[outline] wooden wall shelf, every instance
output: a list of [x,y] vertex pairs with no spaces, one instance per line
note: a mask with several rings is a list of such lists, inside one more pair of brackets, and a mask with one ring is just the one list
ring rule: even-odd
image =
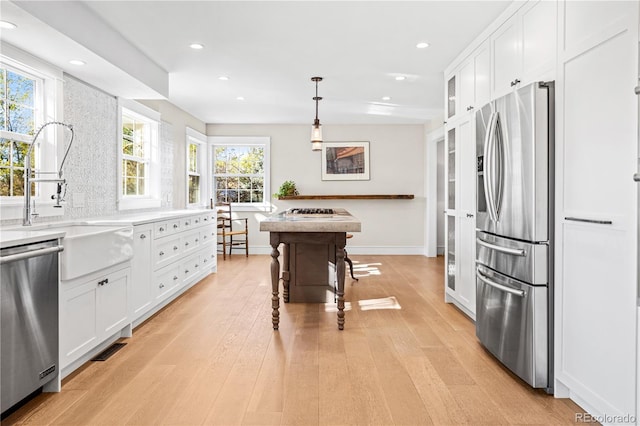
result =
[[332,199],[345,200],[350,199],[348,200],[370,199],[370,200],[377,199],[379,200],[384,199],[414,199],[414,194],[395,194],[387,195],[371,194],[369,195],[301,195],[285,196],[277,198],[280,200],[327,200]]

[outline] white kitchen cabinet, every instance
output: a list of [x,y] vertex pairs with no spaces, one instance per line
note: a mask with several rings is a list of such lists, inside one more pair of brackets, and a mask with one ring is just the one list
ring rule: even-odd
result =
[[153,304],[152,286],[151,275],[152,269],[151,265],[152,243],[152,226],[148,225],[139,225],[134,228],[134,240],[133,247],[135,260],[132,266],[131,301],[131,317],[136,318],[142,315],[150,309]]
[[477,49],[473,55],[474,69],[474,76],[475,94],[474,105],[477,110],[490,101],[491,97],[491,51],[489,42],[486,41]]
[[472,110],[475,104],[475,64],[472,58],[462,65],[458,74],[460,83],[459,94],[459,100],[458,104],[460,108],[460,113],[463,114],[468,111]]
[[637,416],[637,386],[638,222],[638,188],[631,177],[637,171],[639,102],[634,92],[638,76],[638,2],[565,2],[561,9],[558,80],[556,89],[557,145],[557,177],[556,300],[555,341],[556,349],[556,394],[577,400],[596,416]]
[[517,11],[515,15],[505,22],[490,36],[492,63],[492,99],[503,96],[515,88],[525,85],[536,80],[554,79],[555,75],[557,13],[557,1],[536,0],[530,1]]
[[471,53],[459,67],[450,74],[447,80],[451,86],[447,94],[447,103],[449,107],[449,112],[448,121],[464,116],[466,114],[472,114],[474,109],[485,104],[490,100],[491,92],[491,82],[490,78],[491,74],[491,49],[488,41],[481,45]]
[[129,292],[130,272],[129,261],[105,270],[69,281],[61,281],[62,292],[60,338],[61,368],[63,369],[111,336],[117,333],[129,324]]
[[452,124],[447,123],[446,144],[449,149],[445,172],[449,181],[447,198],[446,223],[445,260],[447,267],[447,272],[445,276],[445,300],[455,304],[474,320],[475,318],[475,297],[476,293],[475,272],[475,175],[475,144],[473,124],[474,120],[473,114],[468,114],[462,119],[456,121]]

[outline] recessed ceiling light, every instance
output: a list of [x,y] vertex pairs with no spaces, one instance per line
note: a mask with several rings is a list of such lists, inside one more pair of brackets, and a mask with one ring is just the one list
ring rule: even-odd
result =
[[192,49],[199,50],[204,48],[204,45],[199,43],[194,43],[190,44],[190,46]]
[[70,64],[78,66],[81,66],[87,64],[84,61],[76,59],[74,59],[69,61]]
[[406,79],[406,78],[407,77],[403,76],[399,75],[401,76],[397,76],[396,75],[395,80],[399,81],[402,81]]
[[229,79],[229,77],[227,76],[219,76],[218,79],[222,81],[228,81]]
[[416,48],[423,49],[429,47],[429,43],[425,42],[421,42],[416,45]]
[[245,99],[245,98],[241,96],[237,96],[239,97],[236,97],[236,100],[240,101],[244,101]]
[[385,101],[387,101],[391,100],[391,97],[387,96],[383,96],[381,99]]
[[17,28],[17,25],[7,21],[4,21],[0,20],[0,28],[5,29],[13,29]]

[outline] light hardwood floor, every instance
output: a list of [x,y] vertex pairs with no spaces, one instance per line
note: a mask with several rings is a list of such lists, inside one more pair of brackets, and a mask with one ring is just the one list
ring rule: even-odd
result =
[[123,424],[148,425],[164,424],[179,425],[217,424],[224,425],[326,425],[377,424],[381,425],[478,424],[571,424],[582,409],[568,400],[559,400],[528,387],[496,362],[476,341],[473,323],[456,308],[443,302],[443,260],[416,256],[352,256],[360,282],[346,281],[346,299],[350,304],[344,331],[337,330],[335,310],[323,304],[281,304],[280,331],[271,330],[270,256],[233,256],[231,260],[219,261],[219,273],[210,276],[138,328],[130,339],[122,339],[127,345],[106,362],[91,362],[64,380],[61,394],[41,394],[5,420],[2,424],[118,425]]

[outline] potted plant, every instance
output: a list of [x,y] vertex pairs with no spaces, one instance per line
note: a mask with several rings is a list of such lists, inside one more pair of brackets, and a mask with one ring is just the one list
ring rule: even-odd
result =
[[279,199],[286,196],[298,195],[299,194],[294,181],[288,180],[281,185],[277,193],[273,194],[275,198]]

